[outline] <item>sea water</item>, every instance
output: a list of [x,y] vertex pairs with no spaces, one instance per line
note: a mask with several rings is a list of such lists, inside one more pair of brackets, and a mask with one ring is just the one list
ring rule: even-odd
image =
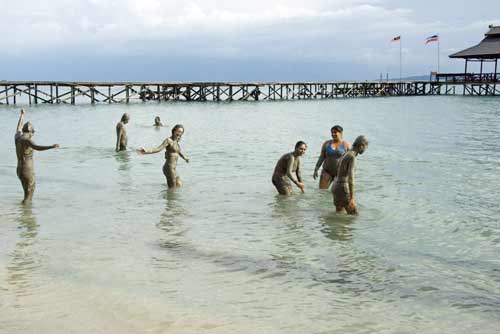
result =
[[[60,149],[34,153],[37,186],[32,205],[21,206],[22,188],[16,176],[14,137],[20,106],[0,106],[0,333],[450,333],[497,333],[500,326],[500,99],[440,96],[252,103],[153,103],[122,105],[41,105],[28,107],[26,117],[36,128],[35,142],[44,145],[60,143]],[[356,217],[335,214],[330,191],[320,191],[312,176],[322,143],[330,138],[330,128],[337,123],[344,127],[344,139],[352,143],[359,134],[369,137],[369,149],[357,159],[356,194],[360,214]],[[271,182],[274,165],[282,154],[292,151],[298,139],[309,144],[301,169],[307,191],[285,198],[278,195]],[[164,154],[141,156],[134,151],[139,147],[154,148],[170,135],[170,128],[180,122],[186,129],[180,145],[190,162],[179,161],[177,168],[184,187],[169,192],[162,171]],[[115,126],[124,112],[129,112],[129,152],[115,153]],[[167,126],[157,130],[151,125],[158,114]]]

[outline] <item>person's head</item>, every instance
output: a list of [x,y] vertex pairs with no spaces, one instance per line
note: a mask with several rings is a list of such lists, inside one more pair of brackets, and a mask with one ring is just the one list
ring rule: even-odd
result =
[[331,128],[331,135],[334,140],[342,140],[343,129],[342,126],[338,125],[336,125]]
[[179,124],[176,124],[172,129],[172,138],[175,140],[179,140],[182,136],[184,132],[184,128],[183,125]]
[[363,135],[361,135],[356,138],[352,146],[353,150],[357,151],[359,154],[363,154],[363,153],[368,147],[368,139]]
[[298,141],[295,146],[295,151],[294,151],[297,156],[301,156],[306,153],[307,148],[307,144],[303,141]]
[[22,129],[23,134],[24,134],[28,135],[33,136],[35,132],[35,130],[32,124],[29,121],[25,123]]
[[130,118],[130,117],[128,113],[124,113],[121,118],[121,122],[125,123],[126,124],[127,124]]
[[154,120],[154,124],[157,126],[160,126],[161,124],[161,120],[159,116],[156,116]]

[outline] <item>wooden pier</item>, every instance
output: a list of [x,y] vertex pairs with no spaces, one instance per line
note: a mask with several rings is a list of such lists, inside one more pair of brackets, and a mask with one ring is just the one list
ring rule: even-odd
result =
[[263,82],[256,83],[226,82],[195,82],[175,83],[145,82],[59,82],[37,81],[24,82],[18,81],[0,81],[0,104],[40,104],[125,103],[155,101],[212,101],[216,102],[233,101],[264,101],[327,99],[361,97],[410,96],[452,94],[452,89],[443,90],[444,84],[436,81],[384,82]]

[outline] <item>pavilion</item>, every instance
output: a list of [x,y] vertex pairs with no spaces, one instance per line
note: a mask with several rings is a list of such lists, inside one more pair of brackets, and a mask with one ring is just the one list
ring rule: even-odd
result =
[[[500,73],[498,73],[498,59],[500,59],[500,26],[489,25],[489,31],[485,34],[485,38],[480,43],[476,45],[450,55],[449,58],[458,58],[465,59],[465,66],[464,73],[440,73],[437,75],[438,79],[442,79],[446,82],[450,82],[457,83],[461,82],[466,83],[474,83],[483,84],[500,82]],[[468,73],[468,66],[469,62],[480,62],[480,73]],[[494,72],[486,73],[483,72],[483,62],[494,62]]]

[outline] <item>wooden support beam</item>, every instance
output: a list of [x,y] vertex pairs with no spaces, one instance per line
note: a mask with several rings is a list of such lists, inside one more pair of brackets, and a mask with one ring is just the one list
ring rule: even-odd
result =
[[7,106],[9,103],[9,94],[8,96],[9,87],[7,86],[5,86],[5,91],[4,89],[5,93],[5,98]]

